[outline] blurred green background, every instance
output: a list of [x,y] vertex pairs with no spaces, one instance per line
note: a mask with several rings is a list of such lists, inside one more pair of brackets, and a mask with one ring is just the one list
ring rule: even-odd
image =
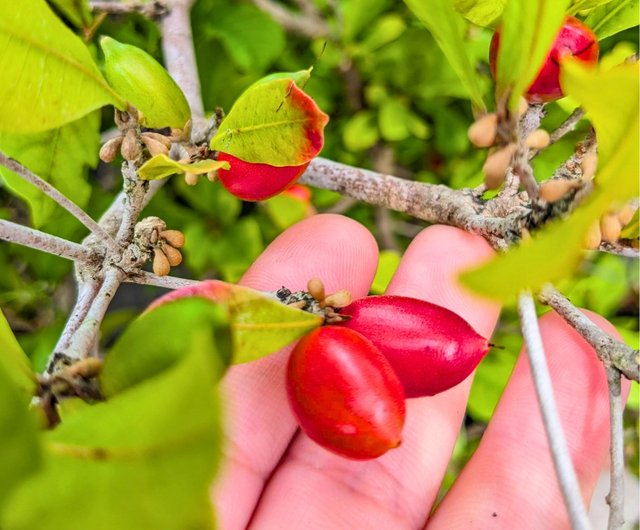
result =
[[[481,168],[486,154],[470,146],[466,132],[473,119],[466,92],[430,35],[402,3],[385,0],[314,1],[327,24],[328,34],[313,39],[288,32],[248,1],[224,0],[198,0],[191,15],[205,109],[211,114],[218,106],[228,111],[239,94],[257,79],[273,71],[294,71],[314,66],[313,74],[305,89],[331,118],[325,132],[326,142],[321,156],[423,182],[446,184],[455,188],[476,186],[482,182]],[[329,191],[312,189],[311,206],[287,194],[262,203],[243,203],[204,179],[194,188],[175,177],[158,194],[143,214],[161,216],[169,227],[183,231],[187,238],[183,265],[172,272],[178,276],[236,281],[270,241],[283,230],[309,214],[309,210],[339,212],[358,220],[373,232],[382,250],[379,270],[371,291],[382,293],[408,243],[426,224],[406,216],[358,203]],[[0,306],[39,371],[60,333],[75,298],[71,263],[9,243],[0,246]],[[614,323],[629,344],[638,347],[638,267],[635,261],[601,253],[589,253],[576,276],[559,287],[576,305],[597,311]],[[505,307],[493,342],[504,348],[492,350],[477,371],[468,409],[468,415],[444,487],[448,486],[475,448],[515,362],[521,343],[514,307]],[[120,189],[119,163],[97,166],[98,134],[114,127],[110,108],[102,110],[100,122],[92,116],[85,144],[85,169],[74,176],[76,189],[84,190],[79,200],[93,217],[99,217]],[[53,204],[46,216],[35,220],[27,203],[0,187],[0,215],[6,219],[38,225],[41,230],[79,241],[84,235],[82,226]],[[103,34],[142,47],[162,61],[158,25],[138,15],[110,16],[96,24],[94,38]],[[101,337],[105,344],[111,342],[148,302],[163,291],[153,287],[123,286],[104,322]],[[492,85],[487,62],[491,30],[469,26],[464,43],[481,79],[486,101],[491,101]],[[536,178],[545,179],[568,157],[589,126],[583,120],[575,130],[535,160]],[[636,27],[601,41],[601,57],[618,63],[638,50]],[[638,387],[636,383],[625,416],[629,468],[638,471]],[[551,131],[573,110],[570,102],[563,100],[549,105],[543,126]],[[81,25],[67,14],[65,18],[71,28]],[[58,10],[60,2],[51,2]]]

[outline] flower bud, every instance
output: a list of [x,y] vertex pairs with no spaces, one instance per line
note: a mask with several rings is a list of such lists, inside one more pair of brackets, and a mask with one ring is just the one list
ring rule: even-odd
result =
[[504,180],[507,168],[508,168],[512,157],[516,150],[516,144],[512,143],[489,155],[483,167],[483,170],[485,174],[485,183],[488,189],[498,189]]
[[497,115],[494,113],[490,113],[482,116],[471,125],[468,130],[468,137],[472,144],[480,148],[485,148],[489,147],[495,143],[497,131]]
[[602,216],[600,222],[600,228],[602,236],[602,240],[610,243],[614,243],[619,239],[622,228],[622,225],[616,214],[607,213]]
[[162,249],[167,258],[170,265],[174,267],[179,265],[182,261],[182,256],[180,251],[168,244],[164,244]]
[[542,129],[536,129],[526,138],[525,143],[527,147],[538,150],[543,149],[550,144],[550,136],[548,132]]
[[122,136],[118,136],[107,141],[100,149],[99,154],[100,159],[106,163],[112,162],[116,157],[123,140]]
[[168,151],[167,147],[162,143],[142,134],[141,139],[147,148],[151,156],[155,156],[161,154],[167,155]]
[[165,230],[160,232],[160,238],[164,239],[168,244],[175,248],[180,248],[184,246],[185,242],[185,237],[183,233],[177,230]]
[[552,179],[544,182],[540,185],[539,192],[540,198],[548,202],[554,202],[558,200],[571,190],[579,187],[579,182],[565,179]]
[[129,129],[126,134],[122,142],[121,149],[121,153],[124,159],[128,161],[133,162],[137,160],[141,157],[142,152],[136,133],[135,129]]
[[154,273],[159,276],[164,276],[169,274],[170,270],[170,264],[168,259],[164,252],[160,248],[154,249],[153,270]]
[[599,221],[593,224],[588,230],[584,241],[584,245],[587,249],[594,250],[598,248],[600,244],[602,239],[602,235]]

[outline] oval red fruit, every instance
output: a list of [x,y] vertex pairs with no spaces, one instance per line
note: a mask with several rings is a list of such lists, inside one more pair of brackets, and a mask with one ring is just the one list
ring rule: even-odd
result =
[[[563,97],[559,79],[561,58],[566,55],[571,55],[587,64],[595,64],[598,58],[599,48],[596,36],[590,28],[574,17],[567,16],[540,71],[525,95],[526,99],[532,103],[541,103],[553,101]],[[496,78],[496,64],[500,39],[500,29],[494,33],[490,47],[490,65],[494,78]]]
[[333,452],[349,458],[361,460],[372,459],[399,445],[405,417],[405,406],[402,386],[389,363],[376,347],[367,339],[353,330],[330,326],[317,329],[305,336],[294,349],[288,362],[286,383],[289,403],[303,431],[318,444]]
[[489,349],[488,341],[473,330],[467,322],[455,313],[443,307],[422,300],[399,296],[384,295],[360,298],[340,311],[340,315],[349,315],[351,319],[338,324],[359,332],[373,342],[386,357],[403,385],[407,398],[433,395],[451,388],[465,379],[474,369]]
[[294,183],[305,171],[310,162],[299,166],[276,167],[267,164],[247,162],[227,153],[219,152],[217,159],[221,161],[228,161],[231,169],[218,169],[218,176],[223,186],[233,195],[245,201],[258,201],[267,199],[278,194]]

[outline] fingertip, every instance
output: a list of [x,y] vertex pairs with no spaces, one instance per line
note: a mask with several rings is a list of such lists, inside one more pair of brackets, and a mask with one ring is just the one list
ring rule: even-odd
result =
[[310,217],[294,225],[278,236],[254,263],[242,278],[241,283],[257,289],[275,289],[282,286],[283,278],[287,282],[286,287],[292,290],[304,290],[309,279],[319,277],[323,282],[328,293],[347,288],[356,296],[364,296],[368,291],[377,266],[378,250],[374,237],[363,225],[349,218],[334,214],[319,214]]

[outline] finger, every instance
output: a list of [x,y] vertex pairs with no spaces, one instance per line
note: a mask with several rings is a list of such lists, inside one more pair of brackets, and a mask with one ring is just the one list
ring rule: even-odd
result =
[[[536,530],[542,528],[553,530],[569,528],[569,522],[557,481],[526,356],[521,353],[511,378],[478,449],[427,526],[429,530],[482,528]],[[609,413],[605,370],[590,346],[555,313],[549,312],[540,319],[540,327],[547,357],[557,405],[568,446],[585,499],[589,499],[598,475],[606,465],[609,440]],[[587,313],[589,318],[611,335],[618,335],[612,325],[598,315]],[[629,387],[624,384],[624,398]]]
[[[227,530],[245,528],[266,480],[286,449],[297,427],[288,407],[284,385],[284,368],[290,347],[258,361],[232,367],[222,381],[221,389],[225,406],[225,451],[224,463],[213,491],[213,496],[220,528]],[[359,298],[367,293],[377,265],[377,246],[371,234],[361,225],[347,218],[335,215],[315,215],[297,224],[275,239],[246,273],[240,283],[261,290],[275,290],[284,285],[291,290],[303,290],[311,277],[321,277],[329,293],[345,288]]]
[[[287,528],[324,529],[390,529],[416,528],[425,522],[445,469],[463,416],[469,382],[436,397],[409,400],[402,445],[375,460],[365,462],[348,460],[324,450],[301,433],[296,437],[282,464],[277,469],[261,499],[251,529]],[[487,259],[493,252],[484,240],[452,228],[439,226],[426,229],[412,242],[389,288],[389,294],[400,294],[428,300],[452,309],[470,321],[479,332],[489,335],[498,317],[498,307],[494,304],[481,301],[457,287],[457,272]]]

